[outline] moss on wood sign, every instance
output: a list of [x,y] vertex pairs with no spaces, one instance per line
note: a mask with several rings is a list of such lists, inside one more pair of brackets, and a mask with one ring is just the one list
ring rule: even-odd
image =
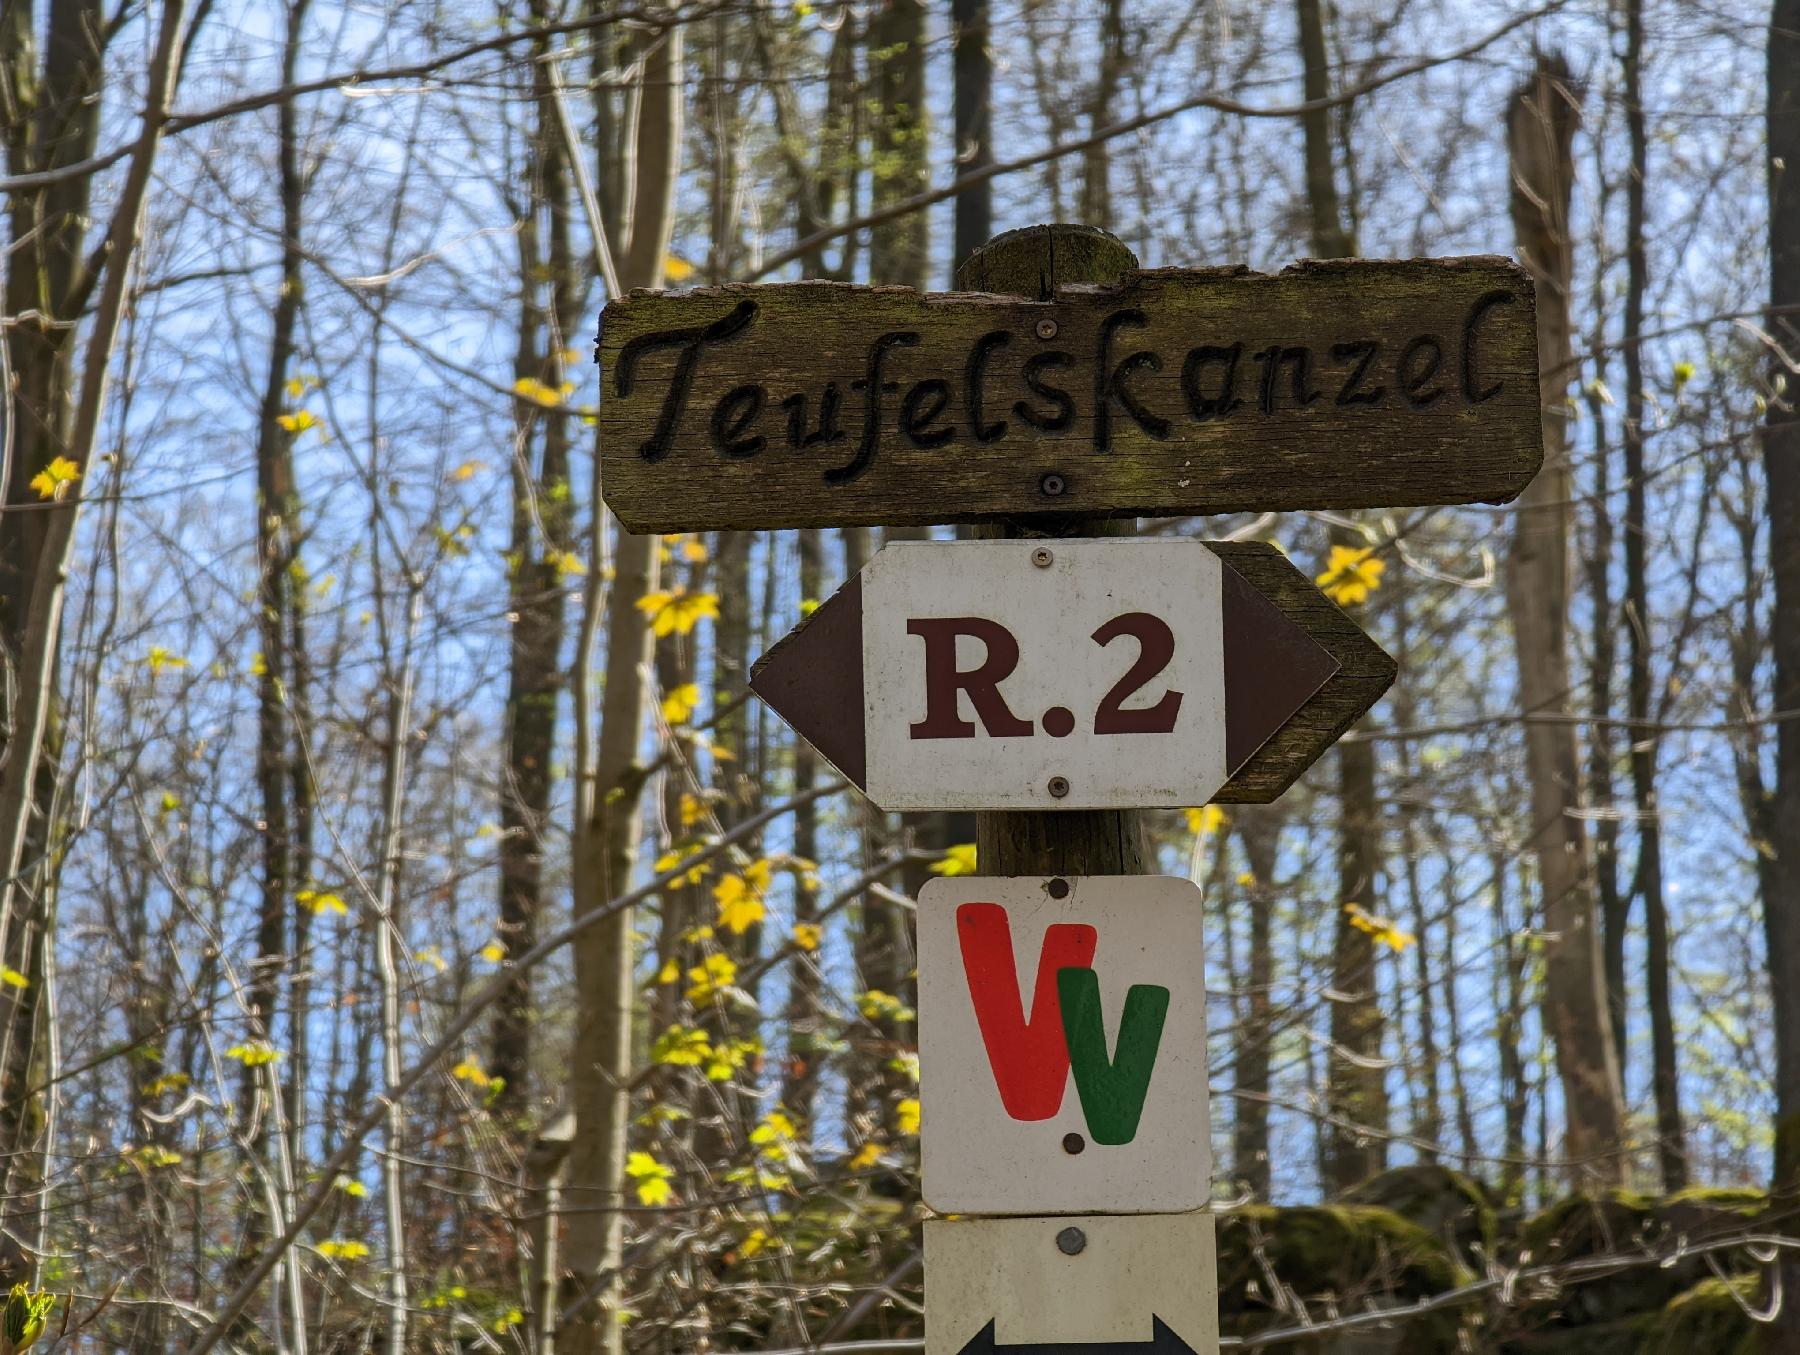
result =
[[1141,271],[1116,287],[1068,287],[1049,301],[815,282],[634,294],[606,307],[599,344],[605,500],[635,532],[982,521],[1026,513],[1159,515],[1508,501],[1523,489],[1542,461],[1532,280],[1510,260],[1487,258],[1306,262],[1271,276],[1230,269]]

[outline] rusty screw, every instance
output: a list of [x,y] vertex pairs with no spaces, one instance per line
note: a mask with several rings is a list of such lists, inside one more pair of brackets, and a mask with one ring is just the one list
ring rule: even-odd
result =
[[1058,775],[1050,778],[1047,784],[1047,788],[1050,795],[1055,798],[1064,798],[1070,793],[1070,783],[1066,777]]
[[1041,340],[1047,341],[1056,337],[1059,331],[1058,323],[1053,319],[1047,317],[1037,321],[1035,327],[1036,336]]
[[1047,568],[1054,562],[1054,555],[1049,548],[1041,546],[1033,550],[1031,556],[1032,563],[1039,568]]

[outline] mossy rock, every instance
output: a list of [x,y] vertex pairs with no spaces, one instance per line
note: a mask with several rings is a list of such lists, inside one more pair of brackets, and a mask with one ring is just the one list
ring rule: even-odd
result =
[[[1380,1307],[1400,1308],[1455,1288],[1472,1278],[1445,1242],[1390,1210],[1366,1205],[1291,1207],[1253,1206],[1221,1214],[1218,1224],[1221,1331],[1242,1336],[1299,1324],[1299,1318],[1284,1306],[1275,1282],[1298,1297],[1314,1322]],[[1283,1348],[1314,1355],[1451,1355],[1461,1349],[1461,1332],[1473,1328],[1479,1316],[1475,1305],[1396,1317],[1392,1325],[1344,1332]]]
[[[1596,1195],[1579,1194],[1560,1200],[1526,1223],[1520,1241],[1519,1264],[1529,1268],[1605,1256],[1644,1256],[1646,1263],[1558,1287],[1548,1286],[1522,1296],[1522,1304],[1508,1319],[1503,1351],[1532,1352],[1549,1349],[1531,1339],[1555,1331],[1591,1332],[1609,1328],[1625,1329],[1633,1320],[1662,1314],[1667,1305],[1709,1276],[1704,1257],[1692,1254],[1667,1264],[1650,1260],[1677,1251],[1683,1243],[1696,1244],[1742,1232],[1767,1206],[1763,1193],[1742,1189],[1693,1189],[1662,1198],[1617,1189]],[[1584,1355],[1614,1355],[1612,1348],[1589,1347]],[[1635,1355],[1637,1345],[1619,1345],[1621,1355]]]
[[1437,1164],[1418,1164],[1388,1170],[1360,1184],[1345,1195],[1343,1203],[1375,1206],[1388,1209],[1446,1243],[1463,1263],[1478,1269],[1494,1256],[1497,1232],[1496,1215],[1485,1190],[1472,1177]]
[[1711,1355],[1758,1355],[1760,1336],[1758,1326],[1745,1312],[1745,1305],[1755,1305],[1759,1300],[1760,1282],[1757,1276],[1741,1276],[1728,1279],[1708,1278],[1669,1302],[1650,1326],[1645,1337],[1632,1355],[1695,1355],[1698,1351]]

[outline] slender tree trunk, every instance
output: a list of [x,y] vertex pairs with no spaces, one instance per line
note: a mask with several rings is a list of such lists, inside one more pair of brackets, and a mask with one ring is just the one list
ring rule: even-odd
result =
[[[955,148],[954,175],[959,178],[992,164],[992,65],[989,0],[952,0],[954,90],[953,109]],[[954,265],[959,266],[992,235],[992,180],[984,180],[956,196],[954,211]]]
[[[812,1144],[814,1105],[818,1086],[821,1030],[819,955],[798,953],[789,965],[789,990],[785,1015],[787,1034],[787,1058],[781,1102],[799,1126],[805,1144]],[[803,599],[818,600],[823,586],[822,535],[816,528],[798,531],[799,588]],[[816,802],[808,802],[796,810],[793,853],[809,862],[818,861],[818,814]],[[794,920],[797,928],[816,926],[817,910],[816,887],[807,882],[812,873],[803,869],[794,876]],[[811,747],[802,739],[796,741],[794,756],[794,792],[799,795],[812,788],[817,775],[817,758]]]
[[1631,163],[1627,179],[1627,281],[1624,346],[1625,414],[1623,444],[1627,504],[1624,531],[1628,649],[1628,711],[1632,724],[1630,761],[1635,804],[1638,851],[1633,892],[1642,898],[1645,906],[1647,991],[1652,1037],[1653,1084],[1658,1132],[1658,1155],[1664,1187],[1669,1193],[1685,1188],[1688,1181],[1670,988],[1669,926],[1663,879],[1657,774],[1659,741],[1652,727],[1652,624],[1646,563],[1648,541],[1645,407],[1642,366],[1642,340],[1648,265],[1646,245],[1647,131],[1642,99],[1643,20],[1641,0],[1625,0],[1624,92]]
[[[869,24],[868,36],[878,112],[874,126],[873,205],[877,207],[924,192],[929,186],[925,5],[922,0],[881,0]],[[932,285],[928,213],[914,211],[871,229],[871,276],[874,280],[927,290]]]
[[[515,360],[515,453],[511,459],[513,506],[509,566],[510,664],[500,816],[500,914],[498,940],[510,957],[535,945],[543,902],[544,847],[552,794],[566,619],[564,590],[571,550],[570,419],[560,400],[572,331],[585,294],[572,242],[570,170],[559,123],[547,38],[534,42],[533,93],[536,123],[528,157],[526,198],[520,206],[520,313]],[[533,1011],[531,971],[515,972],[496,1015],[490,1073],[502,1082],[506,1103],[522,1105],[531,1071]],[[539,0],[531,10],[534,23],[549,22],[550,10]],[[541,458],[532,469],[533,441],[541,442]]]
[[[1095,82],[1088,101],[1088,122],[1090,134],[1114,121],[1114,105],[1125,67],[1125,37],[1122,0],[1103,0],[1097,46],[1099,51]],[[1110,187],[1109,141],[1095,141],[1083,151],[1082,190],[1080,211],[1083,224],[1110,230],[1114,225]]]
[[1240,806],[1233,814],[1252,878],[1248,888],[1249,923],[1246,1019],[1237,1039],[1234,1060],[1234,1087],[1237,1093],[1233,1124],[1233,1169],[1236,1179],[1253,1200],[1268,1200],[1271,1188],[1272,1166],[1270,1155],[1269,1112],[1274,967],[1272,937],[1281,817],[1278,810],[1262,806]]
[[[623,1251],[624,1164],[628,1139],[632,1046],[634,909],[623,909],[586,931],[574,943],[574,969],[579,996],[569,1095],[577,1126],[567,1162],[567,1195],[582,1204],[567,1220],[559,1347],[564,1355],[620,1355],[624,1328],[618,1319]],[[640,833],[639,803],[646,775],[636,759],[648,701],[644,675],[654,658],[654,634],[637,601],[657,586],[657,540],[620,532],[614,550],[614,576],[606,601],[606,654],[600,727],[588,784],[578,789],[574,830],[574,909],[578,915],[602,906],[628,887]],[[682,29],[675,25],[649,33],[642,76],[642,103],[630,156],[635,169],[628,243],[617,253],[621,287],[653,287],[662,284],[682,142]],[[589,590],[589,607],[597,605],[600,593]]]
[[1504,1124],[1504,1134],[1499,1182],[1501,1199],[1511,1206],[1523,1202],[1528,1102],[1521,1031],[1525,1007],[1523,925],[1515,928],[1506,909],[1508,861],[1506,853],[1497,851],[1492,858],[1493,925],[1501,961],[1495,975],[1495,1024]]
[[[1568,711],[1571,685],[1568,652],[1570,475],[1563,394],[1569,380],[1572,247],[1567,222],[1574,170],[1569,150],[1579,118],[1566,68],[1557,57],[1544,57],[1533,79],[1514,96],[1507,115],[1513,172],[1512,214],[1521,255],[1537,282],[1537,323],[1543,406],[1544,468],[1518,501],[1508,585],[1523,708],[1536,714]],[[1575,1180],[1618,1185],[1624,1176],[1624,1116],[1597,927],[1592,859],[1579,805],[1579,761],[1574,725],[1539,720],[1525,726],[1535,851],[1548,936],[1543,1016],[1553,1038],[1565,1112],[1565,1154]]]
[[[1776,774],[1771,807],[1770,861],[1765,880],[1763,908],[1774,1024],[1776,1117],[1772,1218],[1789,1237],[1800,1237],[1800,721],[1787,720],[1776,726]],[[1790,354],[1800,347],[1800,168],[1800,0],[1774,0],[1768,38],[1768,130],[1771,269],[1769,331]],[[1785,380],[1787,395],[1769,400],[1762,451],[1767,485],[1770,570],[1773,582],[1774,711],[1800,710],[1800,406],[1794,395],[1795,382],[1777,358],[1771,364],[1776,381]],[[1784,1297],[1774,1321],[1765,1328],[1764,1349],[1775,1355],[1800,1353],[1800,1251],[1786,1249],[1775,1264]]]
[[[1376,882],[1382,859],[1374,745],[1356,740],[1338,746],[1340,821],[1338,856],[1339,892],[1334,934],[1333,997],[1330,1006],[1331,1049],[1327,1066],[1326,1189],[1339,1194],[1386,1167],[1389,1106],[1383,1050],[1385,1022],[1380,1001],[1374,937],[1352,924],[1352,905],[1377,913]],[[1320,258],[1351,257],[1357,250],[1337,187],[1329,110],[1321,107],[1302,116],[1313,251]],[[1330,85],[1322,0],[1296,0],[1306,99],[1311,102],[1328,97]],[[1351,547],[1367,544],[1356,533],[1337,528],[1332,543]]]

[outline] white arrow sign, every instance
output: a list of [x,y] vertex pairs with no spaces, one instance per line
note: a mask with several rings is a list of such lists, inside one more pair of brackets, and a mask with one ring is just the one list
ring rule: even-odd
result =
[[1188,1214],[929,1221],[924,1224],[926,1324],[926,1355],[1215,1355],[1219,1348],[1216,1246],[1213,1215],[1198,1211]]
[[934,1210],[956,1214],[1160,1213],[1193,1210],[1209,1199],[1210,1139],[1201,892],[1193,882],[1173,877],[950,877],[928,882],[918,897],[918,948],[923,1198]]

